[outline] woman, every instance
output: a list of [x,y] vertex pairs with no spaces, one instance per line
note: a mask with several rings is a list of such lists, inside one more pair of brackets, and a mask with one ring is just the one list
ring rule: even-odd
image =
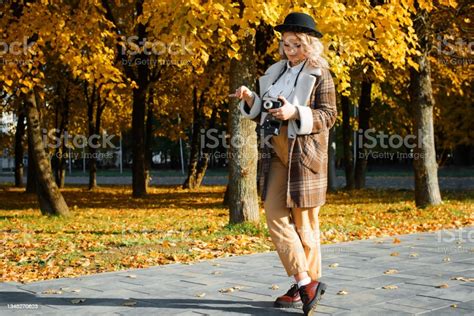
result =
[[[263,152],[260,156],[259,173],[259,189],[261,193],[271,237],[287,274],[294,277],[296,282],[287,293],[277,298],[275,307],[303,307],[304,314],[311,316],[327,285],[318,281],[321,276],[320,234],[318,216],[320,207],[325,203],[327,184],[327,159],[329,130],[337,119],[334,83],[326,61],[320,56],[323,50],[318,38],[322,37],[312,17],[303,13],[291,13],[285,18],[284,23],[274,28],[283,35],[279,50],[283,60],[272,65],[259,80],[260,93],[256,94],[244,86],[238,88],[234,95],[241,99],[240,110],[244,116],[259,123],[264,136],[272,132],[270,145],[263,139]],[[267,102],[276,99],[282,104]],[[282,120],[281,126],[273,124]],[[268,129],[268,122],[272,123]]]

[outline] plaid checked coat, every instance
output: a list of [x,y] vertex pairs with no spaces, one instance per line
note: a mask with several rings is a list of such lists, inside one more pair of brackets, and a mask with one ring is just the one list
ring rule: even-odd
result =
[[[323,205],[326,201],[327,181],[328,147],[329,130],[333,125],[337,117],[335,89],[330,71],[325,68],[314,68],[306,64],[302,71],[293,95],[288,101],[295,105],[299,113],[299,120],[288,120],[288,161],[287,208],[311,208]],[[259,95],[254,92],[254,105],[250,108],[243,100],[240,104],[241,113],[246,117],[255,121],[260,124],[268,113],[262,112],[261,97],[270,87],[273,82],[284,69],[286,61],[282,60],[272,65],[259,80]],[[273,151],[269,142],[263,141],[261,146],[259,146],[260,156],[258,167],[258,188],[263,201],[265,200],[268,175],[270,168]]]

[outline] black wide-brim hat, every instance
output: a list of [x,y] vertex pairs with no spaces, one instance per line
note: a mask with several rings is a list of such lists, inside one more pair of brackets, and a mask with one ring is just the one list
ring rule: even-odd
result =
[[305,33],[315,36],[319,38],[323,37],[322,33],[316,29],[316,24],[313,18],[309,15],[304,13],[294,12],[287,15],[285,19],[283,24],[277,25],[274,29],[279,32],[282,33],[286,31],[298,32]]

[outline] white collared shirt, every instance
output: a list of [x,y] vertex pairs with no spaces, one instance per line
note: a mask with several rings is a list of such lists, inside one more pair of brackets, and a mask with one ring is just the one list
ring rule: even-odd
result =
[[306,63],[302,62],[295,66],[291,67],[288,60],[286,66],[286,71],[270,89],[268,93],[268,97],[276,98],[280,95],[284,96],[288,100],[293,90],[296,78],[298,74],[304,65]]

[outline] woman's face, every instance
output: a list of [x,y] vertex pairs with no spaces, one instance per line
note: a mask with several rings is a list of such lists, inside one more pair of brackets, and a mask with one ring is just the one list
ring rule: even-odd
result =
[[297,63],[302,60],[306,58],[301,41],[296,36],[294,32],[284,32],[282,36],[283,46],[284,52],[291,64]]

